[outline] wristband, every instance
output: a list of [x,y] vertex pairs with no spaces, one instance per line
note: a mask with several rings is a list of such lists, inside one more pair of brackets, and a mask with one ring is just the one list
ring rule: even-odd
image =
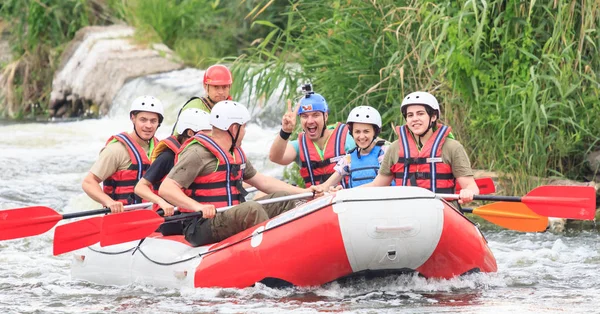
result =
[[280,131],[279,136],[284,140],[288,140],[291,135],[291,133],[286,132],[282,129],[280,129]]

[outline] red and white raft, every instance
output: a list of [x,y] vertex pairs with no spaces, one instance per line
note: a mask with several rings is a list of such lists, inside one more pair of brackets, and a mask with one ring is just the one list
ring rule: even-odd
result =
[[311,201],[216,244],[193,248],[180,236],[164,237],[157,233],[141,242],[137,241],[107,247],[93,246],[75,252],[72,268],[72,277],[101,284],[118,285],[138,283],[169,287],[247,287],[259,282],[272,286],[290,285],[303,286],[314,286],[354,276],[416,272],[428,278],[450,278],[473,272],[495,272],[497,268],[495,259],[479,229],[470,221],[447,203],[439,199],[430,191],[415,187],[379,187],[345,190]]

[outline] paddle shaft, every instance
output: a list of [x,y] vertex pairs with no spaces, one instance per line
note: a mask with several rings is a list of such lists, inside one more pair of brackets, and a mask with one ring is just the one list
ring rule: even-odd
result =
[[[83,217],[91,216],[95,215],[104,214],[110,213],[112,211],[108,208],[101,208],[103,209],[99,209],[81,212],[70,213],[64,214],[62,215],[62,219],[69,219]],[[147,202],[148,203],[144,203],[128,205],[124,206],[124,209],[128,210],[132,210],[145,208],[149,207],[153,205],[153,203]]]
[[[527,196],[523,197],[515,196],[507,196],[485,195],[474,195],[473,200],[492,201],[517,202],[524,202],[532,204],[543,204],[547,203],[562,204],[570,204],[574,202],[578,202],[586,199],[585,198],[577,197],[554,197],[550,196],[546,197],[542,196]],[[436,194],[439,198],[448,199],[453,199],[455,200],[460,198],[458,194]]]
[[[473,200],[496,201],[517,202],[522,202],[522,197],[514,196],[501,196],[491,195],[493,196],[487,195],[474,195]],[[459,195],[457,194],[436,194],[439,198],[448,199],[455,199],[453,200],[459,199]]]
[[[310,192],[305,192],[307,193],[303,193],[292,195],[275,198],[255,201],[259,204],[264,205],[281,202],[303,199],[309,198],[314,196],[314,193]],[[189,218],[195,218],[202,217],[202,212],[196,212],[192,213],[186,213],[179,215],[172,216],[164,218],[165,222],[168,222],[182,220]],[[227,210],[238,205],[233,205],[235,206],[231,206],[219,208],[216,209],[217,212],[222,212]]]

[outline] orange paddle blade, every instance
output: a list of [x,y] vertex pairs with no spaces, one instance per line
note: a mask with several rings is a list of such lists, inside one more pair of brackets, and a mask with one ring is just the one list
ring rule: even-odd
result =
[[80,220],[72,223],[60,225],[55,229],[53,247],[53,253],[55,256],[61,254],[69,252],[86,247],[90,246],[100,241],[100,234],[102,226],[103,217],[96,217]]
[[62,219],[62,215],[58,213],[54,210],[48,207],[42,206],[34,206],[32,207],[28,207],[4,210],[0,211],[0,240],[6,240],[38,235],[43,233],[49,230],[56,225],[57,222]]
[[534,232],[545,231],[548,225],[548,217],[538,215],[530,209],[525,204],[516,202],[496,202],[479,207],[472,210],[472,213],[479,216],[488,221],[505,228],[518,231],[527,232]]

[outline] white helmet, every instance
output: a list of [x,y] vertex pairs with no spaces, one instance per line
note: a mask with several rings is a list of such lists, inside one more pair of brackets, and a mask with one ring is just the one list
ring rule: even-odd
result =
[[159,115],[159,123],[162,123],[164,116],[164,110],[162,102],[157,98],[151,96],[145,95],[147,96],[141,96],[137,98],[132,102],[131,106],[130,113],[140,111],[156,113]]
[[405,107],[412,105],[422,105],[427,106],[437,111],[439,117],[440,113],[440,107],[438,102],[436,98],[431,94],[427,92],[422,92],[418,91],[420,92],[415,92],[411,93],[404,98],[401,105],[401,110],[404,114],[406,111]]
[[197,132],[203,130],[211,130],[212,128],[209,121],[210,119],[210,114],[202,110],[195,108],[190,108],[183,111],[180,115],[176,123],[176,132],[179,134],[183,134],[187,129],[191,129],[192,131]]
[[239,103],[233,101],[225,100],[226,101],[221,101],[214,105],[211,111],[210,116],[210,124],[215,127],[222,130],[228,130],[231,125],[236,123],[242,125],[250,120],[250,114],[246,107]]
[[355,122],[375,125],[381,129],[382,121],[381,116],[378,111],[374,108],[370,106],[358,106],[351,110],[346,123],[351,123]]

